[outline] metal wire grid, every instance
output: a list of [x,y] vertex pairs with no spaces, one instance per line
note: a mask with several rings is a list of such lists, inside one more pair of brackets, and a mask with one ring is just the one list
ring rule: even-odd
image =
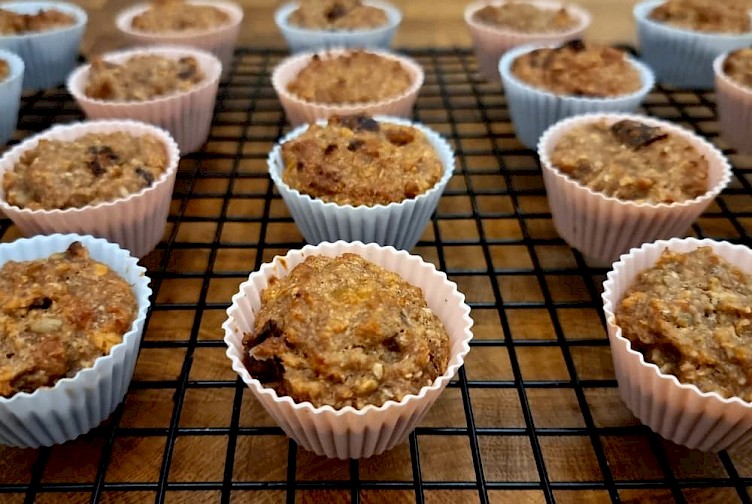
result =
[[[0,449],[0,502],[507,502],[751,502],[752,460],[743,451],[701,455],[665,442],[632,419],[618,399],[600,307],[600,285],[607,270],[590,267],[558,237],[552,227],[536,156],[516,142],[501,87],[479,79],[471,53],[464,49],[410,51],[427,72],[414,118],[444,134],[456,148],[458,168],[430,225],[415,251],[436,264],[467,293],[476,323],[476,338],[466,364],[421,426],[410,437],[409,444],[367,461],[327,461],[298,449],[262,412],[226,363],[219,325],[239,282],[274,255],[304,244],[265,172],[266,153],[288,126],[270,85],[269,72],[285,53],[274,51],[238,50],[230,80],[221,86],[212,134],[205,150],[182,159],[168,225],[160,248],[145,259],[155,294],[137,370],[127,399],[106,424],[71,444],[37,450]],[[734,181],[693,227],[694,234],[752,245],[752,159],[734,156]],[[687,125],[718,143],[713,94],[658,88],[646,101],[645,112]],[[60,88],[24,98],[17,139],[54,124],[83,118],[69,96]],[[4,242],[15,238],[18,232],[4,219],[0,226]]]

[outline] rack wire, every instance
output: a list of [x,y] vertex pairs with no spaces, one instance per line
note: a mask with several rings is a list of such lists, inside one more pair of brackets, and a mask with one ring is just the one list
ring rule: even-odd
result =
[[[743,449],[707,455],[668,443],[637,422],[618,398],[599,297],[606,269],[591,267],[558,237],[552,225],[536,155],[516,141],[501,86],[481,80],[469,49],[429,49],[408,51],[425,69],[426,80],[415,110],[415,119],[444,134],[457,150],[457,171],[415,252],[433,262],[465,291],[473,311],[475,339],[467,363],[405,445],[370,460],[334,462],[306,452],[287,439],[236,377],[226,360],[220,325],[232,294],[247,275],[277,254],[304,243],[266,174],[266,155],[280,135],[290,129],[270,84],[270,71],[286,54],[280,51],[242,49],[237,51],[230,77],[220,88],[212,134],[203,151],[182,158],[167,228],[158,249],[144,259],[155,294],[135,375],[125,402],[102,426],[66,445],[33,450],[0,447],[0,502],[404,502],[408,503],[751,502],[752,458]],[[734,165],[733,183],[692,227],[692,234],[752,245],[752,159],[725,150]],[[713,93],[658,88],[648,96],[643,112],[691,127],[720,146]],[[62,87],[24,97],[16,140],[55,124],[84,118]],[[19,237],[17,229],[6,220],[0,221],[3,242]]]

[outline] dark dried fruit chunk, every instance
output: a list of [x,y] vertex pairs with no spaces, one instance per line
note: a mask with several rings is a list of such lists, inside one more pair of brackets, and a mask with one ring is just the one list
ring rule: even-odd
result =
[[196,75],[198,70],[192,58],[181,58],[178,62],[180,66],[180,69],[177,75],[179,79],[186,80],[190,79]]
[[75,241],[71,243],[66,251],[66,256],[71,259],[76,258],[80,258],[84,259],[88,257],[88,252],[79,241]]
[[615,123],[610,127],[611,132],[618,141],[624,145],[634,150],[638,150],[641,148],[646,147],[657,141],[667,138],[668,134],[664,132],[658,127],[654,127],[632,120],[623,120]]
[[359,149],[366,143],[362,140],[358,139],[353,139],[355,140],[350,141],[347,147],[348,151],[354,151]]
[[102,176],[113,163],[119,160],[119,157],[110,146],[90,146],[88,152],[91,157],[89,161],[88,166],[92,173],[96,176]]
[[328,144],[324,151],[324,155],[329,155],[333,153],[337,148],[337,145],[335,144]]
[[135,173],[145,180],[147,184],[148,188],[149,187],[153,184],[154,180],[152,173],[146,170],[145,171],[142,167],[138,167],[135,169]]
[[405,129],[399,129],[397,130],[391,130],[386,133],[387,139],[393,144],[399,146],[404,146],[414,141],[414,135],[409,130]]
[[360,131],[378,132],[380,129],[379,123],[369,116],[361,115],[355,115],[351,116],[339,117],[339,123],[355,132]]
[[329,22],[333,22],[343,17],[347,14],[347,9],[343,5],[339,3],[335,3],[326,13],[326,17]]
[[284,368],[278,358],[262,359],[257,359],[253,354],[253,348],[263,343],[269,339],[276,339],[283,344],[284,335],[280,328],[274,321],[268,320],[262,328],[255,336],[249,332],[245,334],[243,340],[243,346],[245,350],[245,357],[244,362],[251,376],[257,379],[263,383],[277,382],[281,381],[284,374]]
[[575,39],[565,43],[561,48],[566,48],[570,49],[575,52],[579,52],[583,51],[587,48],[584,43],[581,39]]
[[52,300],[47,296],[35,299],[29,306],[29,310],[36,309],[46,310],[50,308],[52,304]]

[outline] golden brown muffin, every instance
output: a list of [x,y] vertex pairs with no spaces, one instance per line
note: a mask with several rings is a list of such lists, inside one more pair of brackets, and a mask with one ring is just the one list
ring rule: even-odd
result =
[[651,11],[649,18],[655,21],[677,27],[701,32],[716,33],[742,33],[750,31],[749,2],[741,0],[668,0]]
[[10,71],[10,67],[7,61],[2,59],[0,59],[0,83],[7,79],[9,77]]
[[156,0],[147,10],[133,18],[131,26],[136,30],[148,33],[159,33],[209,30],[230,23],[230,15],[221,9],[210,5],[198,5],[182,0]]
[[359,0],[299,0],[299,7],[288,16],[288,24],[302,28],[317,30],[346,30],[371,29],[386,25],[388,21],[386,12],[382,9],[364,4]]
[[556,9],[544,9],[528,3],[511,1],[496,5],[488,5],[480,9],[473,14],[473,20],[492,26],[529,34],[542,33],[553,33],[566,31],[577,26],[578,20],[564,8]]
[[48,31],[59,29],[74,25],[77,19],[72,15],[56,9],[39,10],[36,14],[21,14],[10,10],[0,9],[0,35],[16,35],[28,33]]
[[752,88],[752,48],[742,48],[729,53],[723,63],[723,72],[730,78],[737,83],[748,88]]

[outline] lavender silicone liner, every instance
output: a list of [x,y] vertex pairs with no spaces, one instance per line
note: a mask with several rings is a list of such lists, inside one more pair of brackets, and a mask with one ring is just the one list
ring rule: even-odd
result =
[[79,241],[87,248],[92,259],[104,263],[131,285],[137,302],[136,317],[120,343],[112,348],[108,355],[97,358],[92,367],[81,370],[74,377],[61,379],[54,386],[39,388],[32,393],[20,392],[9,398],[0,397],[0,443],[12,446],[33,448],[62,443],[76,438],[98,425],[112,413],[125,396],[133,374],[146,316],[150,305],[151,290],[145,268],[138,265],[138,260],[116,245],[90,236],[52,234],[0,244],[0,265],[10,261],[27,261],[45,258],[52,254],[65,251],[72,242]]
[[[709,204],[729,184],[731,177],[731,167],[721,152],[707,141],[685,129],[668,122],[642,116],[623,114],[587,114],[563,120],[552,127],[541,137],[538,149],[547,196],[554,226],[567,243],[581,251],[585,256],[598,262],[610,263],[618,259],[620,255],[643,243],[683,235]],[[684,138],[708,160],[708,192],[691,200],[668,204],[664,203],[654,204],[621,200],[596,192],[563,174],[553,165],[550,156],[559,139],[574,127],[601,120],[609,124],[622,120],[633,120],[656,127]]]
[[155,54],[171,59],[178,59],[184,57],[194,57],[205,76],[204,80],[192,88],[186,91],[142,101],[117,102],[91,98],[86,95],[85,91],[89,76],[91,64],[83,65],[70,74],[67,84],[68,90],[90,119],[130,119],[155,125],[167,130],[174,138],[183,154],[199,150],[206,141],[210,132],[222,66],[218,58],[208,52],[188,47],[154,46],[102,54],[102,60],[121,63],[136,55]]
[[[413,126],[424,134],[441,159],[444,171],[442,176],[433,188],[413,198],[386,205],[364,206],[341,205],[321,200],[302,193],[286,184],[281,177],[285,167],[281,151],[283,144],[301,135],[309,128],[306,124],[289,133],[273,148],[268,158],[269,173],[297,225],[307,242],[314,244],[324,241],[334,241],[338,240],[372,242],[408,250],[415,246],[437,206],[445,188],[453,173],[455,165],[454,153],[447,141],[427,127],[399,118],[384,116],[375,116],[376,121]],[[322,120],[319,124],[327,124]]]
[[721,135],[729,144],[734,149],[743,154],[752,154],[752,138],[749,133],[752,129],[752,89],[738,83],[723,72],[723,64],[729,53],[724,53],[716,58],[713,64],[715,79],[716,102]]
[[581,114],[597,112],[634,112],[654,85],[655,81],[653,74],[649,67],[637,60],[629,58],[630,62],[640,74],[642,86],[638,91],[627,95],[603,98],[595,98],[559,95],[528,85],[514,76],[511,71],[511,66],[516,58],[541,47],[557,47],[549,45],[533,45],[514,48],[505,53],[499,63],[499,71],[507,98],[510,116],[518,139],[522,144],[531,149],[535,147],[540,137],[547,128],[561,119]]
[[[379,454],[403,442],[423,417],[464,362],[472,337],[470,311],[456,285],[432,265],[421,258],[393,248],[358,242],[350,243],[339,241],[289,251],[284,257],[278,256],[270,263],[265,263],[242,284],[227,312],[228,318],[223,325],[227,354],[232,366],[266,410],[289,436],[306,449],[331,458],[365,458]],[[273,389],[264,387],[259,381],[251,377],[243,362],[242,338],[244,333],[251,332],[260,306],[260,294],[268,285],[270,277],[282,278],[307,257],[313,255],[338,256],[344,253],[355,253],[376,264],[399,275],[407,282],[422,289],[427,305],[443,323],[449,336],[449,359],[446,371],[429,386],[422,387],[417,394],[406,395],[400,402],[389,401],[378,407],[369,405],[361,409],[347,407],[336,410],[329,406],[315,407],[309,402],[295,403],[290,396],[279,396]]]
[[528,3],[542,9],[557,9],[566,8],[567,12],[578,19],[578,24],[572,28],[561,32],[539,33],[527,33],[490,25],[472,19],[477,11],[487,6],[498,6],[503,4],[506,0],[478,0],[465,7],[464,18],[472,39],[474,52],[480,73],[488,80],[494,82],[500,82],[500,77],[498,69],[499,60],[504,53],[513,47],[531,44],[544,44],[559,45],[568,41],[581,38],[593,19],[589,12],[577,5],[547,0],[533,0]]
[[702,246],[709,246],[716,253],[749,275],[752,274],[752,250],[743,246],[709,240],[698,240],[693,238],[675,239],[646,244],[623,255],[607,275],[602,296],[604,309],[616,376],[621,397],[631,411],[640,421],[665,438],[689,448],[705,451],[718,451],[749,441],[752,430],[752,404],[737,397],[725,398],[714,392],[702,392],[695,385],[682,383],[674,376],[662,373],[656,365],[645,361],[643,354],[634,350],[615,321],[615,309],[625,293],[640,272],[654,265],[665,249],[685,253]]
[[722,53],[752,44],[752,32],[737,34],[705,33],[677,28],[651,20],[648,16],[653,9],[662,4],[665,0],[649,0],[637,4],[634,8],[633,13],[636,21],[640,51],[645,61],[653,70],[659,83],[689,89],[709,89],[713,87],[714,80],[713,71],[713,60]]
[[402,12],[391,4],[380,0],[367,0],[363,4],[383,9],[387,15],[387,25],[371,29],[343,30],[324,30],[306,29],[288,24],[289,15],[298,8],[298,2],[291,2],[283,4],[275,13],[275,22],[285,39],[289,49],[293,53],[333,48],[364,48],[389,49],[397,29],[402,20]]
[[74,16],[76,20],[74,25],[53,30],[17,35],[0,35],[0,48],[16,53],[24,62],[25,66],[23,85],[23,89],[45,89],[62,84],[76,65],[81,41],[87,21],[87,15],[84,10],[70,3],[47,1],[34,1],[28,2],[18,1],[0,3],[0,8],[26,14],[35,14],[41,9],[56,9]]
[[0,144],[5,144],[12,136],[16,128],[17,124],[22,88],[24,69],[24,64],[23,60],[13,53],[4,50],[0,50],[0,60],[6,61],[9,66],[9,74],[4,80],[0,81]]
[[69,141],[89,133],[106,133],[122,131],[137,135],[151,134],[163,142],[167,156],[167,165],[163,174],[148,187],[127,197],[77,208],[46,210],[32,210],[11,205],[7,201],[4,191],[0,187],[0,208],[19,228],[24,235],[45,234],[58,232],[88,234],[104,238],[125,248],[138,258],[151,251],[161,239],[168,215],[179,159],[178,147],[168,133],[154,126],[127,120],[113,121],[92,121],[55,126],[16,145],[0,158],[0,180],[6,170],[11,170],[25,152],[36,147],[41,139]]

